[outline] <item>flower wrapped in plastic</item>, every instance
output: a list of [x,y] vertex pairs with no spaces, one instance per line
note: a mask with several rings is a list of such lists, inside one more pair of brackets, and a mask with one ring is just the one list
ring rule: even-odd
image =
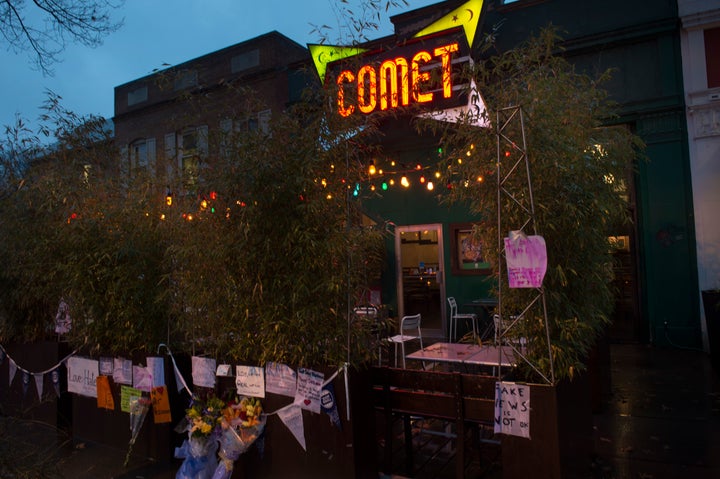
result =
[[222,427],[219,439],[219,453],[220,461],[211,479],[227,479],[231,477],[235,462],[258,438],[264,430],[266,418],[262,413],[262,407],[258,398],[244,397],[238,402],[230,402],[223,411]]
[[190,407],[186,411],[185,419],[188,436],[180,448],[175,449],[175,458],[185,458],[176,475],[176,479],[210,479],[217,466],[217,453],[218,445],[217,438],[220,431],[220,426],[225,402],[215,397],[210,397],[205,401],[195,397]]

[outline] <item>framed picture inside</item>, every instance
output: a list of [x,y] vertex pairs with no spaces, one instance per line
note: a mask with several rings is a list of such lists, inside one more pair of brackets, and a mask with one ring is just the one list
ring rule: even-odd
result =
[[451,224],[451,270],[454,275],[486,275],[491,273],[491,265],[485,259],[483,246],[479,240],[472,235],[473,223]]

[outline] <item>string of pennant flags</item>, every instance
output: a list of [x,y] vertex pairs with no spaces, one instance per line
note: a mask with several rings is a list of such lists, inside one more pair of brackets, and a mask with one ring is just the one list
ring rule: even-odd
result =
[[[22,373],[23,398],[27,395],[31,379],[33,377],[38,397],[42,402],[45,376],[50,374],[55,394],[60,398],[60,366],[67,368],[67,392],[97,398],[98,407],[114,410],[115,406],[108,379],[120,385],[121,411],[130,412],[129,406],[132,397],[140,397],[144,391],[151,394],[156,423],[171,421],[167,399],[163,358],[159,356],[147,357],[147,366],[133,365],[131,359],[102,357],[97,360],[76,355],[79,350],[74,350],[52,366],[41,371],[32,371],[19,365],[0,344],[0,365],[8,361],[8,387],[12,387],[18,371]],[[341,429],[341,422],[334,391],[333,382],[340,373],[344,374],[347,419],[350,420],[350,406],[347,364],[342,366],[327,378],[320,372],[305,368],[295,370],[281,363],[267,363],[265,367],[245,366],[239,365],[235,367],[235,382],[238,395],[264,398],[266,392],[292,397],[292,402],[272,412],[264,412],[266,416],[277,415],[306,451],[302,410],[327,414],[332,424]],[[192,356],[192,385],[200,387],[214,388],[217,377],[233,377],[230,365],[217,363],[213,358]],[[194,397],[191,389],[177,365],[175,358],[166,344],[160,344],[157,349],[157,355],[164,349],[171,362],[178,392],[186,391],[190,397]]]

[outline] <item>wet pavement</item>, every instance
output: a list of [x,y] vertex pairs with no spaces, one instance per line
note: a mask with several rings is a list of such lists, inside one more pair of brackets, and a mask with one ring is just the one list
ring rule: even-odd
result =
[[594,418],[594,436],[596,459],[596,478],[635,478],[646,479],[695,478],[700,479],[720,478],[720,381],[711,366],[709,356],[703,352],[681,349],[662,349],[639,345],[611,345],[611,394],[604,403],[604,407]]
[[[589,479],[660,479],[691,478],[701,479],[720,478],[720,381],[711,366],[709,356],[701,351],[677,349],[662,349],[632,344],[610,345],[610,388],[594,416],[594,458]],[[78,479],[173,479],[180,460],[160,463],[141,457],[131,456],[127,466],[123,466],[127,451],[98,444],[75,441],[55,442],[57,451],[47,453],[46,460],[53,461],[63,473],[55,477]],[[451,453],[436,455],[436,461],[445,461],[447,468],[429,462],[415,474],[416,478],[446,478],[455,477]],[[499,456],[490,450],[483,460],[498,462],[467,469],[467,477],[493,479],[502,477],[499,467]],[[52,443],[45,450],[51,451]]]

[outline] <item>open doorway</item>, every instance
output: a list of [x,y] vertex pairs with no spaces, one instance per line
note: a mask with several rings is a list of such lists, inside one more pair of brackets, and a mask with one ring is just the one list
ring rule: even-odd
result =
[[395,243],[398,284],[398,307],[400,316],[420,313],[422,317],[423,336],[444,337],[445,325],[444,302],[445,294],[444,285],[442,224],[426,224],[396,227]]

